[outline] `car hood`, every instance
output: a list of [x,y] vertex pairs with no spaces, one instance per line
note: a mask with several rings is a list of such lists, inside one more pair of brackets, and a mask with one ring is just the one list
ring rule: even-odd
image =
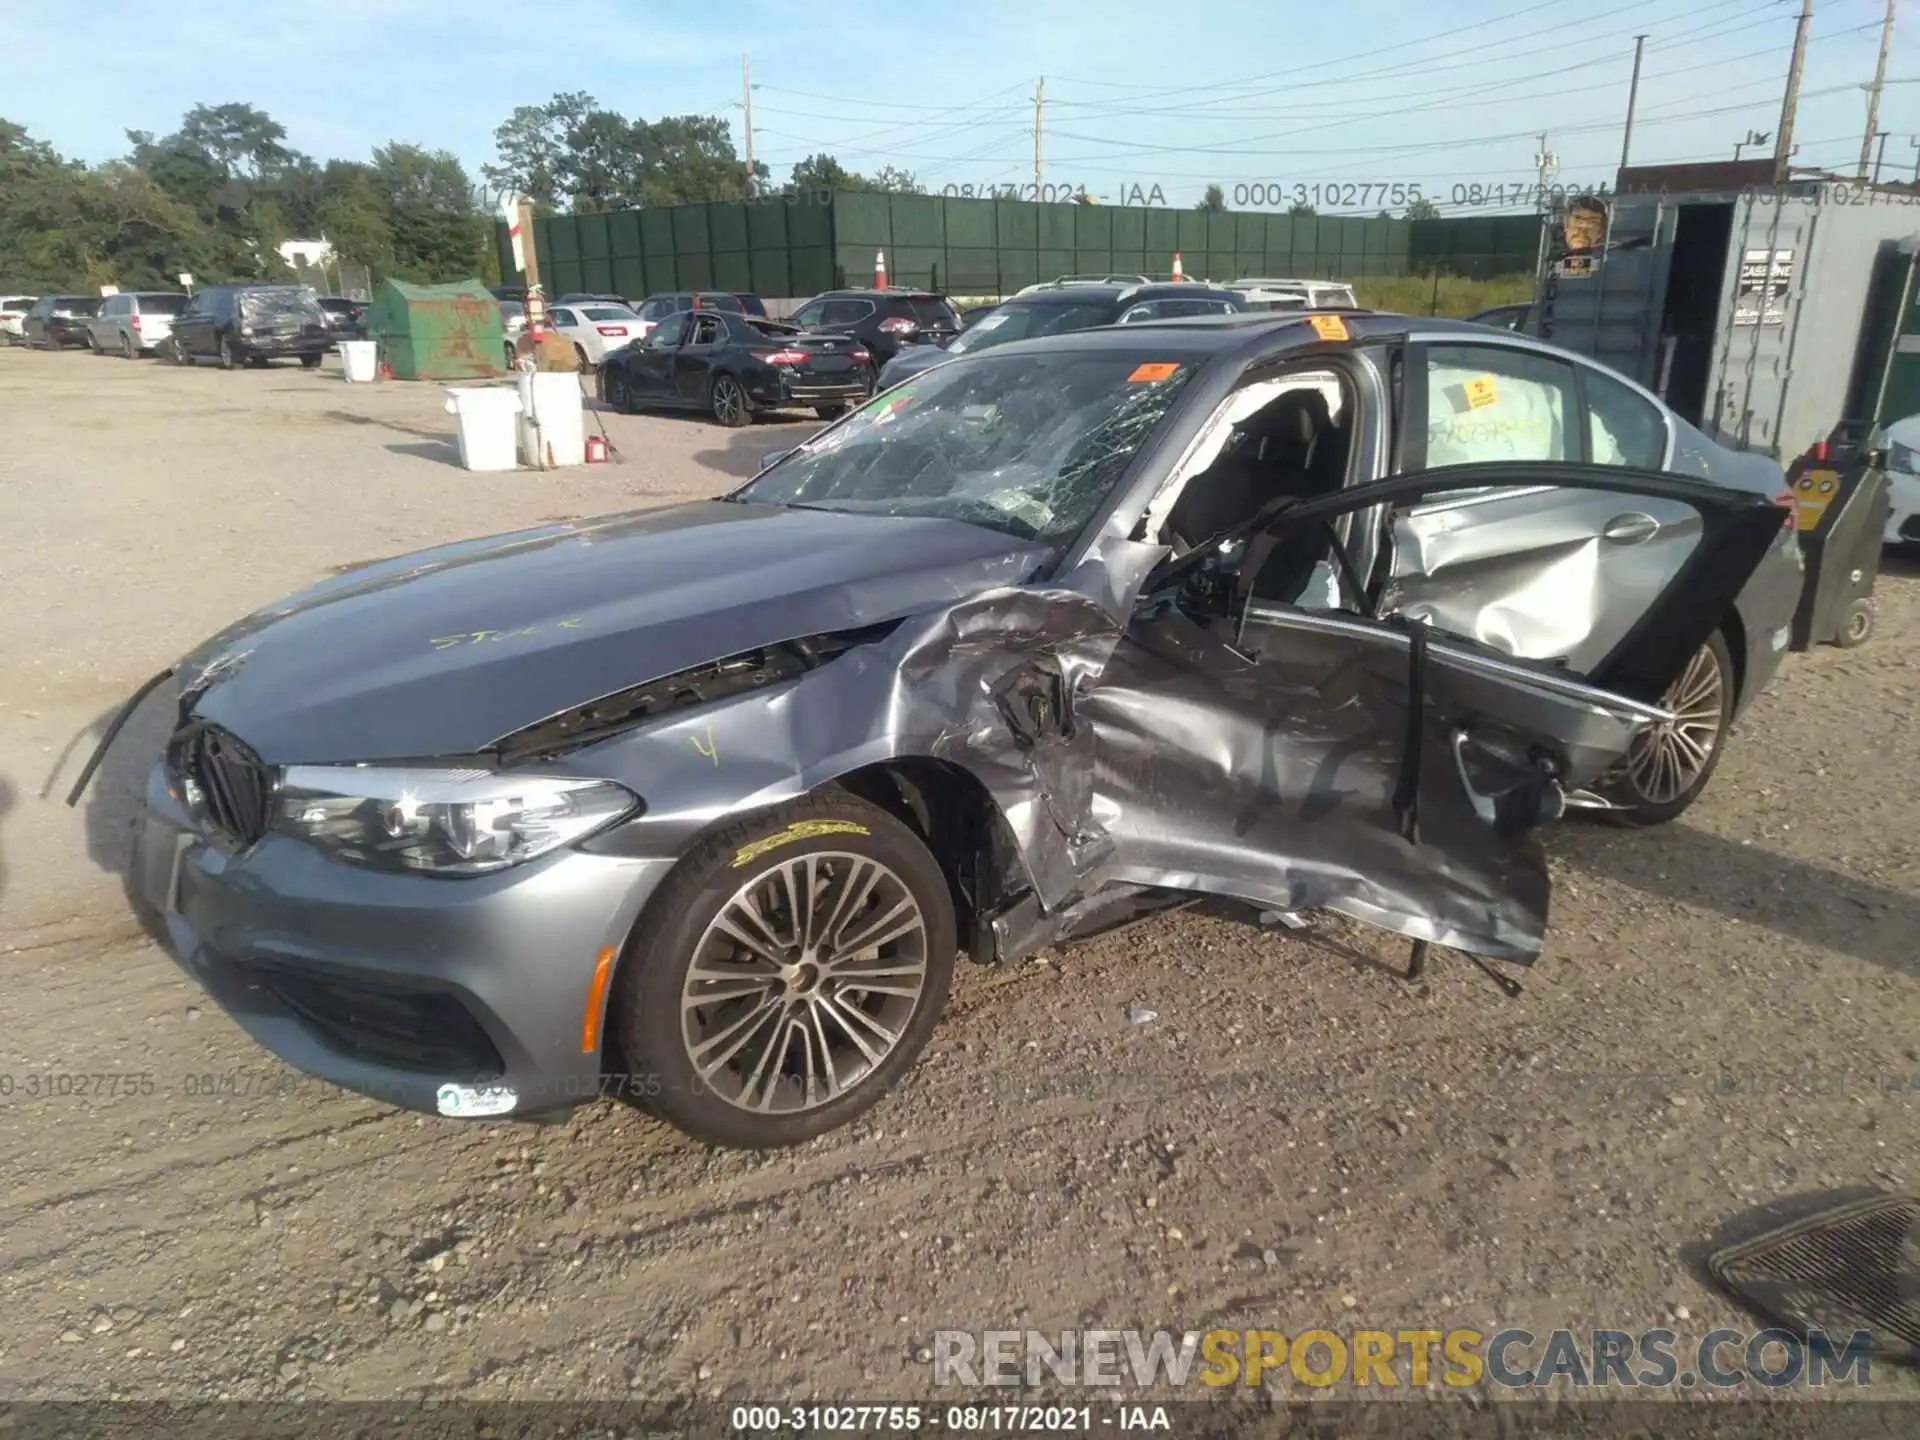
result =
[[1053,552],[1001,532],[951,520],[861,515],[711,501],[544,527],[445,546],[356,568],[249,616],[199,647],[176,670],[194,714],[226,727],[275,764],[397,760],[477,754],[512,732],[604,695],[757,646],[870,625],[952,603],[982,589],[1027,580]]
[[877,378],[878,385],[889,386],[921,373],[948,360],[958,358],[941,345],[919,344],[905,347],[883,366]]

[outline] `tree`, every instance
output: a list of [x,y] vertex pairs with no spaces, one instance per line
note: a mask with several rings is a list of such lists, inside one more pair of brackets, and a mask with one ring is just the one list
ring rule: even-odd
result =
[[821,190],[852,190],[865,188],[864,177],[845,169],[832,155],[817,153],[793,165],[788,188],[792,191]]
[[910,171],[889,165],[883,167],[873,175],[868,183],[868,189],[903,194],[925,194],[925,189]]
[[375,150],[367,186],[383,206],[391,237],[389,274],[407,280],[446,281],[473,277],[482,269],[488,236],[486,219],[474,213],[470,180],[458,159],[446,151],[429,151],[411,144],[393,143]]
[[199,150],[209,156],[229,178],[259,179],[269,175],[294,156],[284,144],[286,129],[260,109],[239,102],[215,106],[197,104],[187,112],[173,141]]
[[573,150],[572,133],[598,106],[593,98],[584,92],[562,92],[543,105],[518,107],[494,132],[499,163],[482,167],[482,173],[490,183],[525,195],[547,213],[559,208]]
[[1441,215],[1440,208],[1432,201],[1423,197],[1413,201],[1406,209],[1404,218],[1410,221],[1438,219]]
[[1311,205],[1304,202],[1295,202],[1287,211],[1288,216],[1301,217],[1312,217],[1317,215],[1317,210]]
[[1209,213],[1223,213],[1228,209],[1225,194],[1222,186],[1216,183],[1210,183],[1206,187],[1202,200],[1196,204],[1196,209]]

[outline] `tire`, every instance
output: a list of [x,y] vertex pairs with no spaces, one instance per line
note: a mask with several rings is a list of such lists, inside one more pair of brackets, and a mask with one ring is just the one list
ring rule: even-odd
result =
[[310,355],[304,355],[300,357],[302,367],[309,370],[319,368],[324,358],[324,354],[314,354]]
[[191,367],[194,362],[191,354],[176,336],[169,340],[168,356],[175,364],[185,367]]
[[1874,613],[1870,597],[1859,597],[1849,605],[1833,643],[1842,648],[1855,648],[1865,643],[1872,636],[1874,628]]
[[[754,1150],[796,1144],[846,1124],[873,1105],[912,1067],[944,1008],[957,949],[951,890],[938,864],[919,838],[896,817],[833,786],[714,832],[681,859],[647,907],[628,943],[612,1001],[612,1027],[635,1097],[677,1129],[708,1143]],[[760,927],[765,949],[775,957],[808,954],[784,942],[786,877],[811,877],[819,907],[811,922],[843,937],[852,923],[880,929],[904,906],[903,931],[838,964],[789,959],[783,975],[770,960],[758,962],[720,924],[723,913]],[[848,878],[869,882],[852,917],[834,916]],[[861,989],[847,981],[862,974],[890,981],[890,994]],[[735,1039],[744,1042],[703,1068],[695,1059]],[[704,991],[721,993],[706,1007],[682,1002]],[[701,980],[693,974],[699,968],[727,978]]]
[[217,349],[217,356],[219,368],[230,371],[236,366],[236,355],[230,337],[224,334],[219,337]]
[[518,357],[514,346],[509,343],[503,346],[504,356],[504,368],[510,372],[516,370]]
[[592,365],[583,346],[576,342],[574,348],[580,373],[591,373],[593,369]]
[[[1614,818],[1635,826],[1663,824],[1683,813],[1704,790],[1721,758],[1737,698],[1736,677],[1732,656],[1723,632],[1716,631],[1662,697],[1666,707],[1680,711],[1678,725],[1650,730],[1637,739],[1606,787],[1608,797],[1624,808],[1610,812]],[[1711,714],[1704,697],[1685,709],[1681,707],[1707,683],[1705,668],[1712,666],[1711,682],[1718,686]],[[1689,753],[1688,739],[1694,748],[1706,745],[1705,763],[1700,763]],[[1688,722],[1689,712],[1699,718]]]
[[633,395],[623,373],[617,366],[603,371],[604,392],[607,405],[617,413],[628,414],[633,412]]
[[712,377],[708,389],[708,410],[716,423],[726,428],[741,428],[750,423],[752,416],[750,402],[738,379],[729,374],[721,373]]
[[848,408],[847,404],[828,404],[813,407],[816,417],[823,421],[831,421],[839,418],[847,413]]
[[124,332],[121,336],[121,356],[127,360],[134,360],[138,358],[139,352],[130,335]]
[[87,344],[95,356],[101,356],[105,353],[99,342],[97,335],[89,330]]

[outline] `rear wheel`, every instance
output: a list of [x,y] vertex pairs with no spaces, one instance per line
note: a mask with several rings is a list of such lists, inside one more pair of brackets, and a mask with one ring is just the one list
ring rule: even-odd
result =
[[824,421],[830,421],[838,418],[847,413],[848,406],[843,403],[814,406],[814,412],[818,418]]
[[957,947],[951,893],[941,869],[915,834],[888,812],[834,788],[715,832],[677,863],[631,937],[611,1007],[613,1024],[635,1095],[679,1129],[710,1143],[758,1149],[797,1143],[847,1123],[878,1101],[918,1058],[945,1004]]
[[1859,597],[1849,606],[1834,642],[1842,648],[1853,648],[1863,644],[1871,637],[1874,627],[1874,614],[1871,600],[1866,597]]
[[584,347],[576,343],[574,346],[579,372],[586,373],[591,372],[592,366]]
[[714,376],[709,385],[709,410],[715,422],[727,428],[738,428],[747,425],[751,418],[750,404],[744,388],[735,377],[723,373]]
[[123,332],[121,336],[121,354],[124,359],[133,360],[138,357],[138,349],[135,345],[130,334]]
[[302,368],[315,369],[320,366],[324,358],[322,354],[302,355],[301,360]]
[[1737,697],[1732,657],[1722,632],[1717,632],[1700,648],[1662,698],[1662,704],[1676,719],[1642,733],[1624,758],[1609,788],[1611,798],[1624,808],[1614,814],[1632,824],[1647,825],[1669,822],[1689,807],[1704,789],[1719,761]]

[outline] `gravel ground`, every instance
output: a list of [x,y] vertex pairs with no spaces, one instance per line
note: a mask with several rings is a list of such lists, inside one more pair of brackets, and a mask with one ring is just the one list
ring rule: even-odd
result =
[[[598,1103],[550,1124],[460,1124],[402,1113],[299,1077],[250,1044],[138,930],[118,890],[129,794],[150,737],[130,732],[82,809],[59,803],[106,715],[144,678],[238,614],[341,566],[464,535],[717,492],[807,431],[797,423],[726,432],[692,419],[604,416],[621,463],[556,474],[471,475],[455,468],[437,386],[344,387],[335,369],[228,372],[0,350],[0,1002],[0,1381],[0,1397],[507,1398],[933,1396],[924,1350],[939,1328],[1579,1328],[1760,1328],[1705,1284],[1701,1248],[1758,1212],[1835,1191],[1913,1188],[1920,1179],[1920,852],[1908,789],[1919,769],[1920,567],[1890,561],[1871,644],[1798,656],[1744,722],[1709,794],[1682,822],[1652,833],[1570,822],[1549,837],[1559,886],[1549,950],[1513,1002],[1453,955],[1411,987],[1382,972],[1402,947],[1327,916],[1302,933],[1270,932],[1231,907],[1201,906],[1007,971],[964,967],[948,1017],[907,1087],[856,1125],[797,1150],[760,1157],[703,1150],[624,1106]],[[68,1073],[149,1076],[115,1095],[28,1095],[29,1079]],[[1912,1376],[1880,1368],[1874,1391],[1916,1397]]]

